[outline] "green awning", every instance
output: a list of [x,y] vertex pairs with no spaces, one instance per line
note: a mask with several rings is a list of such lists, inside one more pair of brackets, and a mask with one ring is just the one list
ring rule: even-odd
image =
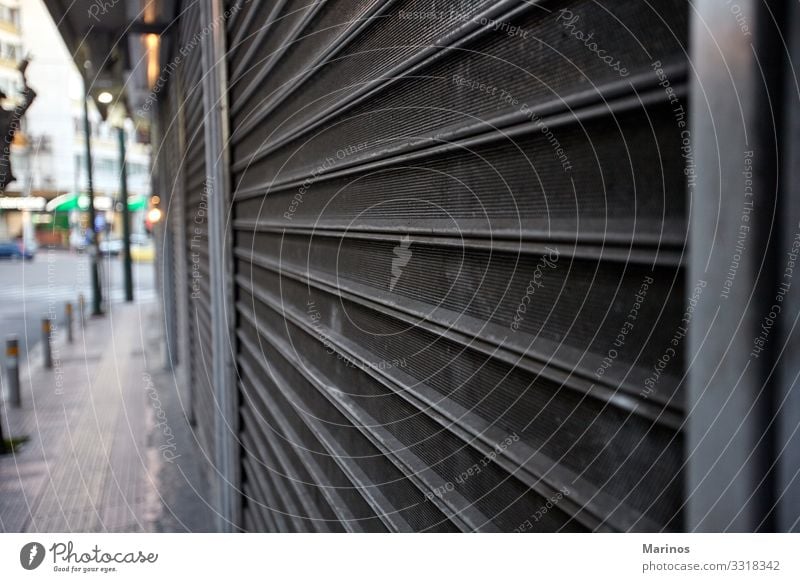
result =
[[[48,202],[45,209],[50,212],[67,212],[75,210],[84,211],[88,210],[89,204],[89,199],[87,194],[81,193],[68,193],[57,197]],[[148,202],[147,197],[142,195],[133,195],[128,197],[128,208],[131,212],[146,209]],[[110,210],[113,206],[113,202],[111,198],[106,196],[96,196],[94,202],[95,210],[100,211]]]
[[131,211],[138,211],[146,209],[148,205],[148,198],[143,195],[133,195],[128,197],[128,209]]

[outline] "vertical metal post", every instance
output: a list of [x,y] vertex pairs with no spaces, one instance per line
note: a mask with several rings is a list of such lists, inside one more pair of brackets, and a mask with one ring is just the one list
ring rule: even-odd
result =
[[[190,325],[190,295],[188,285],[184,283],[178,286],[178,293],[174,304],[176,308],[176,314],[179,369],[185,379],[187,408],[189,412],[189,422],[194,426],[196,422],[195,406],[196,390],[189,381],[189,364],[191,360],[189,343]],[[176,269],[175,274],[179,282],[185,282],[189,280],[190,264],[190,256],[185,242],[191,238],[187,226],[186,193],[184,189],[185,181],[185,165],[180,163],[176,190],[178,195],[175,203],[171,202],[175,224],[173,243],[177,251]],[[186,152],[186,115],[184,107],[178,107],[178,142],[179,152]],[[180,95],[184,89],[180,75],[175,80]]]
[[73,330],[73,309],[71,303],[67,302],[65,305],[65,324],[67,332],[67,337],[68,343],[73,343],[74,339]]
[[741,16],[754,32],[752,38],[743,32],[725,0],[699,0],[692,8],[691,62],[694,74],[690,94],[690,126],[682,137],[697,173],[688,190],[690,214],[688,298],[702,281],[702,293],[694,305],[688,335],[686,462],[686,530],[748,532],[771,529],[774,488],[771,481],[773,368],[776,333],[763,342],[762,325],[776,299],[775,253],[773,216],[779,216],[776,177],[780,108],[769,96],[773,65],[780,62],[770,44],[780,42],[780,35],[771,27],[772,16],[761,0],[738,0]]
[[85,93],[83,98],[85,146],[87,179],[87,190],[89,201],[89,219],[92,245],[90,249],[92,286],[93,295],[92,300],[92,312],[94,316],[102,315],[102,293],[99,270],[100,251],[99,242],[99,234],[96,228],[96,213],[94,205],[94,198],[91,142],[91,125],[89,117],[88,102],[89,98],[87,82],[84,78]]
[[[783,323],[779,329],[778,344],[783,351],[777,363],[776,418],[777,432],[775,448],[777,452],[776,491],[780,492],[776,500],[776,531],[800,533],[800,480],[797,476],[797,469],[800,465],[800,433],[797,429],[800,424],[800,362],[795,355],[800,351],[800,330],[792,323],[800,318],[800,282],[794,273],[794,282],[786,294],[782,311]],[[786,140],[783,146],[784,157],[781,161],[783,183],[781,215],[781,246],[786,253],[795,248],[800,240],[800,198],[797,191],[800,184],[800,101],[792,73],[784,79],[785,116],[783,125]],[[788,7],[783,36],[788,44],[788,63],[797,63],[800,58],[800,4],[791,1]],[[782,279],[788,280],[785,266]]]
[[6,453],[6,446],[5,439],[2,422],[3,422],[2,413],[2,399],[0,399],[0,454]]
[[42,320],[42,340],[43,344],[44,366],[47,369],[52,369],[53,365],[52,356],[51,338],[52,334],[52,327],[50,317],[44,317]]
[[78,301],[78,305],[80,325],[83,330],[85,323],[85,298],[83,294],[79,294]]
[[18,409],[21,405],[21,397],[19,375],[19,343],[16,335],[12,335],[7,338],[6,345],[6,369],[10,404]]
[[118,132],[120,163],[120,197],[122,206],[123,228],[123,263],[125,298],[126,302],[130,302],[134,300],[133,292],[132,269],[130,237],[130,213],[128,205],[127,171],[126,158],[125,130],[123,126],[118,126]]
[[236,495],[239,488],[239,467],[237,441],[237,397],[230,345],[232,333],[228,307],[232,302],[231,272],[232,258],[226,214],[230,192],[227,151],[228,119],[227,86],[223,7],[221,0],[201,0],[201,23],[211,27],[211,33],[203,36],[202,44],[203,84],[203,100],[205,119],[205,147],[208,199],[209,256],[211,294],[213,383],[216,403],[215,428],[215,460],[220,475],[217,492],[218,498],[219,531],[232,531],[239,522],[240,503]]

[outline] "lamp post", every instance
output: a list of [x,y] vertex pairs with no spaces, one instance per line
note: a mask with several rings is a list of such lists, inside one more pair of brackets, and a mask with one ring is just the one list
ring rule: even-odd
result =
[[127,172],[125,134],[124,124],[120,124],[117,129],[118,130],[120,165],[120,195],[122,207],[123,229],[123,264],[125,295],[126,302],[132,302],[134,297],[133,293],[132,270],[130,235],[130,213],[128,205]]
[[99,234],[96,228],[96,214],[94,204],[94,197],[92,167],[91,134],[91,127],[88,108],[89,93],[86,78],[84,78],[84,84],[85,92],[83,100],[84,116],[84,129],[86,149],[87,190],[89,201],[89,217],[92,247],[90,251],[91,258],[92,296],[92,315],[97,316],[102,315],[102,291],[100,283],[99,268],[100,253],[99,240]]

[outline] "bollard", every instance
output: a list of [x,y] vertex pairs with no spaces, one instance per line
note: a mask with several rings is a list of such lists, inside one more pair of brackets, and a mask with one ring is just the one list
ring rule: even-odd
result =
[[53,366],[52,358],[51,339],[51,321],[48,317],[42,318],[42,323],[44,363],[44,367],[51,370]]
[[80,294],[78,300],[78,304],[80,323],[82,329],[85,324],[85,298],[83,294]]
[[10,404],[17,409],[21,406],[21,399],[19,373],[19,343],[16,335],[7,336],[6,349],[6,368]]
[[73,309],[71,303],[67,302],[65,306],[65,322],[67,334],[67,339],[69,343],[73,343],[74,340],[73,335]]

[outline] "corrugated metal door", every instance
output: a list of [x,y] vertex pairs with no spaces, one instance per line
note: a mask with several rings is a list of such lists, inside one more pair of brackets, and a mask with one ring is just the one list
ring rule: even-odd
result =
[[185,273],[186,259],[183,249],[183,199],[179,168],[182,160],[178,104],[180,103],[177,82],[171,82],[163,89],[168,98],[159,101],[157,122],[154,132],[157,137],[154,153],[157,165],[154,175],[157,180],[152,191],[160,198],[160,208],[167,209],[164,219],[160,224],[156,242],[160,244],[157,269],[162,282],[161,288],[165,312],[165,326],[172,329],[166,334],[167,342],[166,349],[170,365],[179,364],[182,359],[181,348],[186,342],[185,301],[181,294],[185,287]]
[[167,317],[174,321],[167,323],[175,328],[175,334],[168,337],[168,357],[178,373],[182,404],[186,407],[184,412],[193,424],[192,390],[189,378],[190,370],[187,364],[191,359],[189,350],[192,340],[189,325],[189,285],[190,262],[187,250],[187,228],[185,216],[186,206],[184,189],[185,175],[183,165],[185,161],[184,133],[185,129],[180,82],[177,74],[164,74],[159,93],[157,125],[154,132],[156,136],[154,155],[158,165],[156,169],[159,181],[153,192],[160,197],[159,207],[164,209],[164,244],[169,243],[170,256],[168,261],[160,256],[159,271],[164,279],[172,283],[164,287],[162,295]]
[[202,92],[201,40],[204,24],[201,20],[199,2],[190,2],[184,6],[179,24],[178,42],[174,55],[180,87],[179,115],[184,143],[184,158],[179,166],[183,183],[184,203],[182,214],[185,235],[183,242],[187,259],[188,315],[188,360],[185,367],[191,391],[191,413],[195,422],[197,439],[207,459],[205,467],[211,468],[214,457],[214,424],[215,404],[212,386],[211,328],[207,199],[205,156],[204,115]]
[[245,529],[291,531],[479,531],[677,529],[681,525],[682,322],[685,302],[682,263],[686,223],[686,186],[684,150],[687,5],[680,0],[535,2],[486,0],[302,2],[252,0],[228,21],[234,248]]

